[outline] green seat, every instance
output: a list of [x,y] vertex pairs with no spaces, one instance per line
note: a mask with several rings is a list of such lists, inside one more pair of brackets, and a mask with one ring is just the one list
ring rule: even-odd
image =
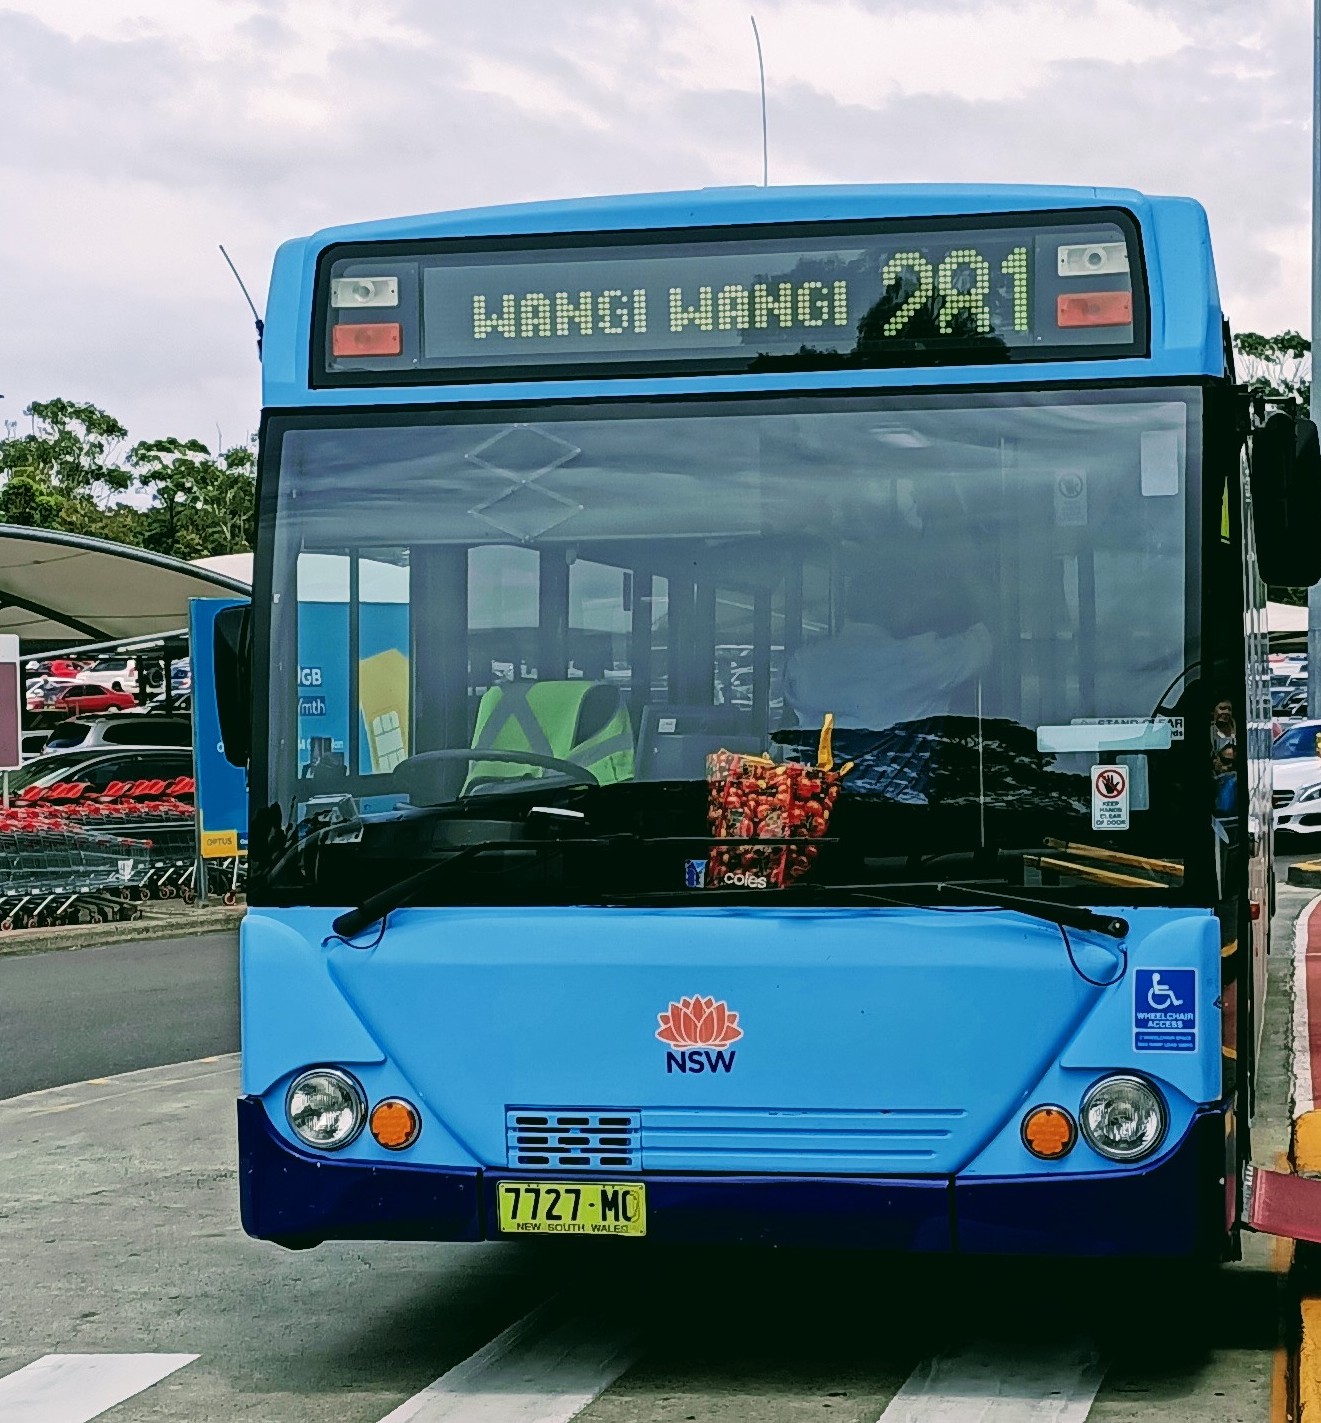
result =
[[[472,744],[474,749],[526,751],[575,763],[592,773],[602,785],[634,778],[634,737],[628,710],[618,689],[610,684],[580,680],[502,682],[489,687],[479,703]],[[464,788],[468,792],[479,782],[534,778],[556,774],[544,768],[503,761],[474,761]]]

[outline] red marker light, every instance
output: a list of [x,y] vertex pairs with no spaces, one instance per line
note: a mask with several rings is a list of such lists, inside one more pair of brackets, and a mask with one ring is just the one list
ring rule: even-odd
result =
[[337,357],[398,356],[402,351],[402,332],[400,323],[337,324],[332,329],[332,354]]
[[1132,292],[1096,292],[1061,295],[1057,297],[1057,325],[1061,328],[1116,326],[1132,324]]

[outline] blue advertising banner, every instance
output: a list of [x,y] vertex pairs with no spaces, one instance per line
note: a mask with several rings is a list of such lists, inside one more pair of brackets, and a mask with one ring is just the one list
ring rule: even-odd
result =
[[357,717],[350,714],[348,604],[341,602],[299,601],[299,664],[298,713],[300,770],[329,754],[338,758],[341,765],[350,764],[348,737],[357,736],[357,765],[365,774],[388,771],[407,755],[409,675],[408,657],[409,631],[407,603],[361,603],[360,608]]
[[244,600],[228,598],[190,599],[189,624],[192,689],[192,715],[199,852],[203,858],[229,858],[248,850],[248,800],[245,770],[231,765],[225,758],[221,744],[214,661],[214,626],[216,614],[222,609],[240,604]]

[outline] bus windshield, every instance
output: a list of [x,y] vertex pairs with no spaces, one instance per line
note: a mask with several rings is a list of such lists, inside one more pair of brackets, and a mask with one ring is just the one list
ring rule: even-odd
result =
[[[1051,846],[1088,843],[1181,866],[1207,790],[1186,786],[1182,722],[1156,714],[1196,659],[1200,391],[1166,388],[617,401],[273,417],[268,428],[264,547],[272,560],[269,725],[264,758],[267,874],[299,902],[341,903],[464,842],[523,836],[532,805],[566,811],[597,838],[565,863],[610,856],[601,836],[632,845],[625,881],[643,894],[701,886],[716,752],[815,763],[830,720],[835,764],[848,764],[810,879],[840,884],[957,880],[1053,888]],[[501,856],[437,886],[437,900],[578,902],[604,871]],[[293,851],[330,804],[366,824],[307,853]],[[1122,766],[1123,813],[1095,819],[1097,767]],[[1068,886],[1075,897],[1103,900],[1109,891],[1093,877]]]

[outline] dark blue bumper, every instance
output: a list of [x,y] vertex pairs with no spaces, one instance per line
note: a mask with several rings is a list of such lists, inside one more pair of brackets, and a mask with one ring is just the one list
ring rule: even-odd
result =
[[[1146,1168],[1091,1176],[990,1179],[642,1175],[647,1185],[648,1242],[868,1247],[900,1251],[1108,1256],[1220,1257],[1225,1243],[1225,1113],[1206,1109],[1174,1148]],[[295,1246],[331,1239],[479,1240],[495,1238],[495,1181],[536,1174],[356,1162],[299,1151],[276,1134],[259,1099],[246,1097],[238,1102],[240,1203],[244,1228],[250,1235]]]

